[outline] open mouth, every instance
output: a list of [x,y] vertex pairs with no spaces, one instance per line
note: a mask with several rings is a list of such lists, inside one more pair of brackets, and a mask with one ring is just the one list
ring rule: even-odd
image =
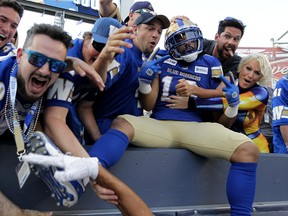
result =
[[31,82],[32,88],[32,92],[37,94],[42,92],[42,89],[47,85],[48,81],[47,79],[43,79],[43,78],[41,79],[40,77],[38,78],[39,77],[35,78],[37,77],[32,77]]
[[243,80],[247,83],[251,83],[251,81],[246,79]]
[[228,54],[229,58],[233,56],[234,54],[232,48],[226,48],[225,50]]
[[0,41],[3,41],[8,37],[2,34],[0,34]]

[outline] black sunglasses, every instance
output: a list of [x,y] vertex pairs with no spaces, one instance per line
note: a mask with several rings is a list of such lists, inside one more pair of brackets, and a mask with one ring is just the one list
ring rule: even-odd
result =
[[100,53],[105,46],[105,44],[96,42],[97,41],[93,40],[92,45],[94,49]]
[[28,54],[28,62],[34,66],[41,68],[48,60],[49,64],[49,68],[51,72],[56,73],[60,73],[64,71],[67,66],[67,63],[63,61],[47,57],[47,56],[36,51],[27,49],[25,47],[24,52]]

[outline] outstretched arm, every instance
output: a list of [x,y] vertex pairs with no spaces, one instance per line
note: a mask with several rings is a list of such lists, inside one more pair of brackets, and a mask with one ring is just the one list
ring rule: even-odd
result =
[[89,157],[89,154],[87,152],[79,142],[78,140],[70,129],[68,125],[66,123],[66,119],[68,112],[68,108],[57,106],[50,106],[45,108],[44,113],[44,130],[45,132],[50,138],[58,147],[63,153],[70,152],[72,155],[84,157]]
[[99,173],[97,179],[92,184],[93,189],[95,189],[94,185],[95,186],[98,184],[103,187],[110,189],[114,191],[118,198],[118,204],[117,206],[119,210],[124,214],[122,215],[137,215],[148,216],[153,215],[149,208],[148,207],[140,197],[129,187],[123,182],[110,173],[105,169],[101,166],[99,166]]
[[50,166],[48,165],[59,167],[63,169],[62,171],[56,171],[54,177],[59,181],[68,181],[80,179],[90,177],[92,180],[92,186],[95,191],[96,182],[101,186],[109,189],[114,192],[118,199],[119,200],[115,199],[115,202],[120,211],[125,215],[139,215],[148,216],[152,215],[151,211],[141,198],[124,183],[110,173],[100,165],[98,163],[98,158],[83,158],[60,154],[60,153],[51,148],[52,149],[48,149],[50,156],[44,155],[40,155],[31,153],[22,157],[23,160],[30,163],[34,163],[46,166]]
[[99,75],[94,69],[93,67],[92,67],[82,60],[78,58],[74,57],[67,56],[66,59],[66,61],[68,65],[66,69],[64,70],[67,72],[73,70],[81,76],[83,77],[86,76],[90,79],[92,83],[96,84],[100,90],[101,91],[103,91],[104,87],[104,83],[102,79]]

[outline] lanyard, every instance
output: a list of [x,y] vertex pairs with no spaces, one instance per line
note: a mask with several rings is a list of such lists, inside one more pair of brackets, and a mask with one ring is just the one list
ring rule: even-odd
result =
[[[9,82],[10,98],[13,115],[14,136],[17,148],[17,155],[19,155],[19,160],[21,160],[22,155],[26,153],[23,136],[21,128],[20,123],[17,118],[17,111],[15,108],[17,89],[17,72],[18,70],[17,63],[15,63],[12,68]],[[39,104],[39,100],[35,102],[34,102],[30,110],[26,116],[24,122],[23,133],[25,133],[33,119],[34,115],[38,112],[37,111]]]

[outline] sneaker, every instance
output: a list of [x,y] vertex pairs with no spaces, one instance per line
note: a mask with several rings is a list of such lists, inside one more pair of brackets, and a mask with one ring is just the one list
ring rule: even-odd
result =
[[[85,191],[85,187],[81,181],[59,182],[54,178],[54,174],[56,170],[62,170],[59,168],[53,167],[51,166],[47,167],[39,165],[31,164],[30,165],[31,170],[39,177],[40,177],[49,188],[52,193],[51,196],[57,201],[57,206],[61,206],[70,207],[76,204],[81,194]],[[32,136],[30,136],[29,140],[26,144],[26,149],[28,153],[32,152],[33,153],[45,155],[49,155],[47,149],[52,149],[62,154],[63,154],[47,136],[43,133],[39,131],[35,131]]]

